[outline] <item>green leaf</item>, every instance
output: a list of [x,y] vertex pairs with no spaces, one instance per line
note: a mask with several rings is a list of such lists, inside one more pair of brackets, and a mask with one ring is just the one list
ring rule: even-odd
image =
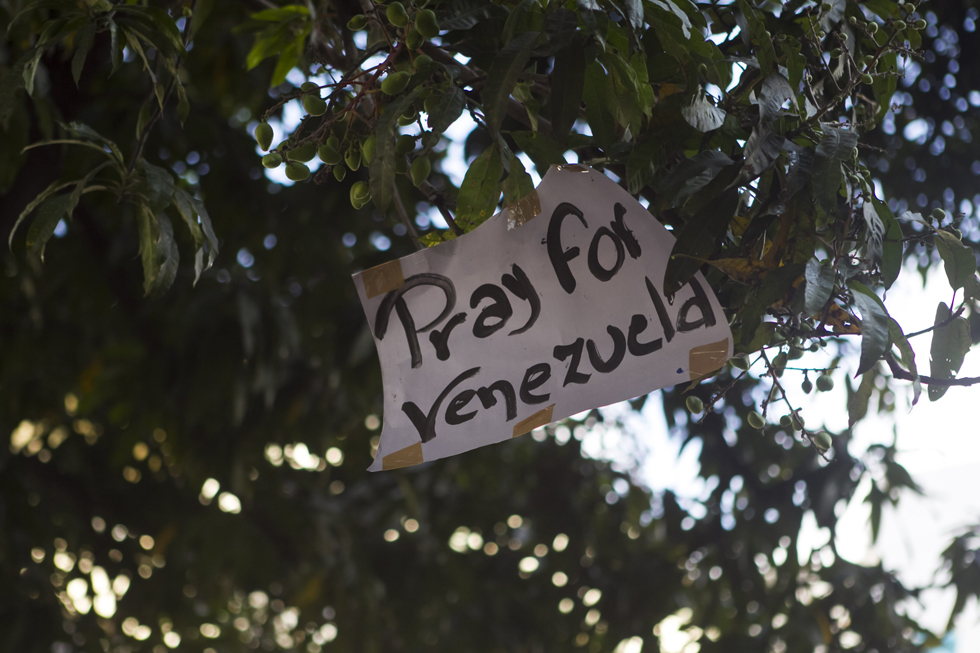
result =
[[172,46],[178,54],[184,54],[184,47],[179,30],[172,17],[164,10],[158,7],[147,6],[145,10],[159,29],[161,33]]
[[812,178],[813,182],[814,198],[818,205],[822,207],[825,212],[829,212],[836,202],[837,194],[843,178],[840,162],[852,156],[852,152],[858,141],[858,137],[855,132],[835,127],[823,122],[821,126],[824,136],[817,147]]
[[179,252],[173,236],[172,224],[165,214],[154,215],[145,204],[139,206],[138,220],[140,251],[144,274],[144,296],[158,296],[170,288],[175,278],[179,263]]
[[616,139],[614,118],[607,108],[604,100],[605,72],[599,62],[594,61],[585,67],[585,76],[583,88],[583,96],[587,121],[592,132],[598,144],[605,147],[610,144]]
[[280,52],[292,43],[293,37],[288,24],[282,24],[257,34],[255,43],[246,58],[246,71],[254,68],[263,60]]
[[942,230],[935,232],[934,241],[944,263],[945,271],[951,287],[955,290],[962,288],[975,274],[977,269],[975,256],[971,247],[966,246],[952,233]]
[[[137,31],[130,28],[131,29],[122,29],[129,48],[139,56],[143,63],[144,69],[150,77],[159,103],[162,110],[162,95],[156,88],[158,84],[156,74],[149,64],[148,60],[140,44],[140,35]],[[143,133],[138,127],[137,134]]]
[[980,299],[980,278],[979,280],[976,274],[967,279],[964,285],[964,299]]
[[[673,0],[652,0],[653,4],[673,14],[680,22],[680,27],[685,38],[691,38],[692,23],[688,15],[681,10]],[[636,28],[641,29],[642,24]]]
[[639,124],[641,120],[644,106],[644,100],[638,89],[638,79],[634,70],[624,59],[615,52],[609,51],[600,54],[600,59],[607,72],[605,79],[603,94],[606,107],[622,128],[632,127],[634,133],[640,133]]
[[[930,376],[939,379],[952,379],[961,367],[965,356],[971,345],[970,331],[968,321],[961,317],[952,318],[952,313],[945,303],[938,304],[935,320],[931,348],[931,355]],[[928,391],[929,401],[938,401],[946,392],[949,387],[937,385],[930,385]]]
[[805,275],[806,282],[804,295],[805,299],[805,315],[814,316],[821,312],[829,301],[833,291],[835,276],[834,267],[823,264],[816,259],[810,259],[807,263]]
[[[70,0],[33,0],[20,9],[16,15],[11,19],[7,27],[6,33],[8,37],[12,36],[15,27],[24,19],[28,17],[34,12],[41,9],[51,9],[69,11],[75,8]],[[5,13],[11,11],[6,8]]]
[[500,154],[495,146],[491,146],[475,159],[467,171],[459,190],[455,220],[464,231],[471,231],[493,215],[500,195],[500,181],[503,170]]
[[765,322],[759,324],[754,328],[747,332],[750,338],[746,341],[742,337],[736,336],[736,343],[737,351],[743,353],[749,353],[761,350],[772,340],[777,325],[773,322]]
[[11,65],[0,80],[0,126],[6,131],[9,125],[9,120],[17,104],[17,91],[24,86],[24,70],[29,61],[35,56],[35,50],[29,50],[20,57],[21,58]]
[[789,293],[793,286],[804,272],[806,266],[801,263],[792,263],[777,268],[766,274],[761,286],[753,291],[745,302],[741,311],[741,333],[740,350],[745,351],[754,351],[769,343],[769,339],[761,343],[757,332],[760,328],[771,329],[765,325],[773,323],[762,323],[762,319],[769,307],[783,299]]
[[551,86],[550,113],[554,137],[560,142],[564,141],[578,118],[584,90],[586,65],[584,45],[579,39],[575,39],[555,54],[555,62],[551,77]]
[[95,23],[88,23],[77,32],[75,39],[75,52],[73,56],[71,65],[73,77],[77,87],[83,69],[85,60],[94,42],[94,38],[96,31],[96,27]]
[[763,81],[759,96],[760,121],[768,122],[778,118],[782,111],[781,107],[788,100],[795,106],[796,102],[795,93],[788,80],[779,71],[773,71]]
[[904,245],[903,240],[903,234],[900,224],[886,204],[875,199],[874,203],[878,216],[882,220],[885,229],[880,268],[883,284],[886,289],[890,288],[899,275],[902,266]]
[[39,208],[37,215],[32,223],[27,235],[27,247],[33,253],[38,255],[44,261],[44,251],[46,244],[53,234],[59,222],[64,218],[72,197],[65,194],[48,198]]
[[552,139],[538,132],[526,131],[517,131],[509,133],[520,149],[524,151],[532,160],[542,177],[551,165],[559,165],[567,163],[564,157],[562,148]]
[[635,195],[641,192],[643,188],[653,181],[655,174],[654,158],[658,155],[659,145],[651,138],[633,148],[627,160],[626,173],[627,190],[630,194]]
[[523,198],[534,190],[533,180],[524,168],[523,164],[517,156],[512,154],[509,163],[510,173],[504,181],[502,186],[505,206],[517,201]]
[[175,189],[172,200],[173,206],[177,209],[178,213],[184,221],[193,238],[196,248],[202,248],[204,241],[204,237],[203,232],[197,218],[197,213],[194,209],[193,204],[193,199],[187,191],[179,187]]
[[778,158],[786,142],[783,135],[760,123],[754,128],[747,141],[744,150],[744,162],[737,178],[734,183],[739,186],[746,184],[758,177],[771,168]]
[[110,32],[110,56],[112,65],[110,75],[111,76],[116,72],[123,62],[122,52],[123,54],[123,46],[119,39],[119,28],[113,19],[108,20]]
[[296,4],[278,8],[263,10],[250,15],[250,19],[263,21],[276,22],[288,21],[297,18],[309,17],[309,11],[306,5]]
[[302,45],[305,40],[305,32],[297,37],[295,41],[281,51],[272,75],[270,82],[270,87],[277,86],[285,82],[286,77],[291,70],[297,66],[302,49]]
[[110,165],[112,165],[112,161],[107,161],[100,164],[86,174],[86,176],[78,182],[69,197],[69,202],[65,210],[65,218],[71,220],[73,212],[86,188],[92,180],[101,170]]
[[121,166],[124,162],[123,157],[119,148],[115,142],[109,139],[104,137],[86,124],[77,121],[61,126],[71,135],[93,141],[99,145],[102,151],[113,158]]
[[[625,10],[623,15],[628,21],[629,25],[636,31],[642,30],[644,23],[644,14],[642,0],[619,0]],[[662,4],[662,0],[654,0],[657,1]]]
[[212,12],[214,5],[214,0],[197,0],[194,6],[191,22],[189,36],[192,39],[198,32]]
[[455,85],[451,85],[439,99],[434,111],[428,114],[428,125],[431,130],[438,133],[443,132],[461,116],[466,104],[466,96],[462,89]]
[[37,68],[44,50],[42,47],[37,47],[34,51],[31,58],[27,61],[23,69],[22,75],[23,81],[23,86],[28,95],[33,97],[34,81]]
[[533,82],[529,81],[519,81],[515,86],[512,94],[515,99],[522,104],[530,122],[531,129],[538,132],[539,126],[539,121],[541,110],[541,104],[531,91],[533,87]]
[[166,215],[161,213],[158,217],[158,239],[156,252],[160,267],[156,280],[155,286],[152,290],[153,294],[160,295],[171,287],[175,279],[179,265],[179,251],[173,233],[173,228],[170,220]]
[[140,138],[150,120],[152,111],[150,103],[144,103],[141,108],[137,118],[136,133],[137,138]]
[[737,0],[738,7],[745,17],[749,30],[749,34],[755,46],[753,50],[757,57],[762,74],[766,75],[777,69],[777,60],[772,37],[767,34],[765,23],[760,17],[760,13],[751,6],[747,0]]
[[856,376],[863,374],[872,368],[882,357],[887,350],[889,339],[888,321],[889,317],[879,297],[870,289],[858,281],[852,280],[847,285],[853,292],[854,302],[861,315],[861,354],[860,361]]
[[144,275],[144,295],[148,297],[155,287],[160,268],[156,248],[159,232],[156,216],[145,205],[140,207],[138,216],[139,246]]
[[[707,150],[687,159],[685,159],[675,166],[657,185],[657,204],[662,209],[680,206],[686,199],[706,186],[716,177],[721,170],[733,163],[728,156],[717,150]],[[629,171],[629,161],[626,167]]]
[[866,243],[866,247],[869,260],[869,267],[872,267],[881,261],[883,250],[883,245],[885,234],[885,226],[878,214],[875,207],[875,203],[869,199],[864,202],[862,208],[863,217],[867,228]]
[[794,37],[788,36],[782,41],[781,46],[786,63],[788,82],[795,98],[796,93],[800,86],[806,65],[806,57],[801,53],[802,47],[801,43]]
[[915,355],[908,340],[900,326],[893,318],[889,317],[889,335],[891,342],[895,344],[899,349],[902,363],[913,377],[913,406],[917,403],[921,394],[921,382],[918,376],[917,366],[915,360]]
[[487,125],[492,133],[498,130],[507,112],[507,107],[511,93],[527,63],[532,49],[539,32],[526,32],[517,36],[496,55],[490,67],[487,77],[487,81],[481,93],[481,100]]
[[379,211],[384,214],[392,199],[394,192],[396,156],[395,147],[395,137],[398,132],[397,118],[405,113],[418,96],[419,91],[415,89],[397,96],[385,109],[378,121],[375,132],[376,138],[376,148],[370,166],[369,181],[372,199]]
[[186,90],[178,78],[174,80],[174,84],[178,97],[177,116],[182,126],[188,117],[190,108]]
[[[667,297],[671,297],[691,280],[703,262],[711,257],[719,248],[738,206],[738,190],[732,187],[727,188],[732,176],[732,170],[738,166],[731,166],[717,176],[703,192],[713,196],[713,200],[705,204],[690,218],[677,235],[666,270],[664,284],[664,292]],[[709,193],[712,187],[725,189],[714,193]]]
[[192,198],[192,205],[197,213],[202,228],[209,244],[209,258],[208,263],[205,269],[210,268],[213,264],[219,251],[219,244],[208,213],[205,204],[200,199]]
[[143,159],[141,163],[144,173],[146,182],[148,207],[155,214],[162,212],[171,201],[174,191],[174,179],[171,173],[164,169],[154,165]]
[[448,3],[438,5],[440,9],[445,8],[439,19],[439,26],[446,30],[467,30],[475,26],[479,21],[487,15],[490,5],[483,0],[452,0]]
[[888,496],[872,482],[869,493],[864,502],[870,504],[870,522],[872,538],[872,543],[876,543],[880,529],[880,525],[883,505]]
[[531,24],[534,14],[540,15],[540,9],[535,0],[523,0],[509,11],[510,12],[504,24],[500,42],[505,44],[510,42],[516,34],[531,31],[535,29]]
[[708,100],[706,94],[699,90],[697,91],[691,104],[682,108],[681,113],[688,124],[704,134],[719,128],[724,124],[727,113]]
[[8,238],[8,245],[11,250],[13,249],[12,245],[14,236],[19,226],[26,218],[32,212],[42,203],[55,193],[69,186],[78,183],[74,181],[66,182],[54,181],[43,191],[34,198],[23,210],[18,217],[10,231]]
[[[875,380],[878,374],[877,369],[873,365],[870,370],[862,376],[861,382],[857,390],[852,393],[849,391],[848,408],[848,427],[850,428],[867,415],[871,395],[875,387]],[[850,383],[848,379],[848,390],[850,390]]]

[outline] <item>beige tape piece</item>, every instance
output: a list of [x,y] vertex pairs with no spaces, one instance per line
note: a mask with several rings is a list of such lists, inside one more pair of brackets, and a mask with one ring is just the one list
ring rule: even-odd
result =
[[517,437],[527,433],[538,427],[546,425],[552,422],[553,411],[555,404],[549,406],[531,415],[515,425],[513,429],[512,437]]
[[422,443],[420,442],[383,457],[383,471],[391,470],[416,465],[424,462],[422,448]]
[[363,271],[361,275],[366,295],[368,299],[378,296],[399,288],[405,283],[400,261],[395,260]]
[[693,348],[689,351],[689,372],[691,381],[717,371],[728,361],[729,340],[727,339]]
[[576,164],[559,164],[556,166],[559,171],[565,171],[581,173],[587,173],[590,171],[589,168]]
[[508,213],[508,230],[516,228],[521,226],[541,213],[540,199],[536,190],[532,191],[519,200],[511,204],[507,207]]

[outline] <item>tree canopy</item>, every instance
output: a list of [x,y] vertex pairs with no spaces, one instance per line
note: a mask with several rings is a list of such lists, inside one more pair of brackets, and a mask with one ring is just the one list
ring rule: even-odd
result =
[[[943,397],[947,387],[977,382],[955,377],[977,333],[976,249],[980,234],[971,190],[980,165],[969,150],[980,104],[980,74],[970,68],[977,10],[952,2],[699,3],[687,0],[437,1],[310,0],[302,2],[0,0],[0,221],[9,243],[0,290],[0,432],[11,435],[0,460],[0,643],[24,651],[305,650],[646,651],[919,651],[939,641],[906,612],[923,588],[905,587],[888,568],[856,565],[836,555],[833,535],[842,506],[867,477],[874,534],[884,509],[918,487],[895,458],[898,444],[854,447],[850,429],[869,414]],[[678,236],[663,289],[669,296],[701,270],[725,307],[739,354],[716,375],[659,393],[667,425],[686,443],[699,444],[704,493],[696,502],[646,488],[637,474],[644,438],[598,410],[501,445],[395,472],[365,473],[376,449],[382,398],[379,365],[349,274],[466,233],[534,188],[531,173],[571,161],[590,165],[622,184]],[[916,332],[889,317],[886,291],[914,263],[924,275],[942,262],[953,299],[923,308],[933,326]],[[951,543],[940,580],[958,589],[953,618],[980,589],[973,532]],[[785,387],[824,390],[844,383],[849,429],[833,431],[791,403]],[[637,446],[633,465],[588,457],[581,448],[586,433],[616,433]],[[446,133],[464,117],[477,125],[464,140],[465,178],[455,183]],[[796,544],[805,518],[831,533],[826,547],[801,553]]]

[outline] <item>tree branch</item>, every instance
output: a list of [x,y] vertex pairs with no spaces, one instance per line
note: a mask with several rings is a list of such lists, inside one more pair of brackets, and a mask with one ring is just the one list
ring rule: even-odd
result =
[[961,316],[965,309],[965,305],[961,305],[961,307],[947,319],[939,323],[916,332],[914,332],[905,336],[907,339],[930,332],[937,328],[945,327],[952,323],[955,319]]
[[971,386],[980,383],[980,377],[969,377],[945,379],[941,379],[925,375],[919,375],[916,377],[901,367],[890,352],[886,354],[885,359],[894,377],[901,380],[915,381],[917,377],[922,384],[946,387],[961,386]]

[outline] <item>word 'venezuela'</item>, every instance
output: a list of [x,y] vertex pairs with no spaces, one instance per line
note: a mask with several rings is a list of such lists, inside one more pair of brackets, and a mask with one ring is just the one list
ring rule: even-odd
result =
[[[716,319],[709,300],[696,277],[689,282],[695,294],[681,306],[675,322],[671,322],[663,297],[648,277],[644,277],[646,290],[653,304],[660,326],[660,337],[640,341],[650,323],[642,313],[633,314],[626,332],[612,324],[606,329],[612,341],[612,352],[604,359],[594,339],[577,338],[573,343],[555,345],[552,355],[555,360],[568,363],[562,385],[587,384],[593,376],[583,364],[583,351],[593,372],[608,375],[620,366],[627,352],[634,357],[646,356],[662,349],[664,339],[669,343],[677,333],[715,326]],[[407,278],[401,287],[385,294],[376,315],[374,329],[377,340],[382,341],[387,333],[392,311],[396,314],[407,339],[412,368],[420,368],[423,362],[418,334],[427,332],[438,361],[451,359],[450,337],[454,330],[468,320],[466,310],[452,314],[458,297],[451,278],[433,273],[421,273]],[[497,406],[497,394],[502,398],[507,422],[517,417],[517,399],[528,405],[542,404],[550,400],[550,393],[534,393],[551,379],[552,369],[550,362],[540,362],[527,367],[517,390],[509,380],[501,379],[480,387],[460,390],[446,405],[444,419],[448,425],[459,425],[475,418],[479,409],[471,404],[476,398],[485,410]],[[528,302],[531,314],[526,323],[508,333],[508,337],[520,335],[533,327],[541,313],[541,300],[530,279],[517,264],[512,264],[510,273],[502,274],[500,285],[488,283],[479,286],[470,294],[469,307],[474,310],[485,300],[490,300],[473,321],[472,335],[478,339],[489,338],[507,325],[514,311],[506,290],[520,301]],[[640,244],[624,223],[626,208],[616,202],[613,220],[595,230],[587,256],[587,269],[598,281],[607,282],[616,276],[628,256],[636,260],[642,255]],[[568,216],[574,216],[588,229],[588,225],[582,210],[566,201],[558,205],[551,215],[546,240],[548,257],[561,288],[568,294],[574,293],[577,283],[569,263],[581,255],[579,247],[564,248],[561,241],[562,224]],[[426,413],[412,401],[404,401],[401,407],[418,431],[423,443],[435,439],[438,413],[447,396],[464,382],[479,375],[481,367],[472,367],[457,375],[437,397]],[[443,291],[446,304],[437,318],[423,327],[417,327],[405,295],[414,288],[433,285]],[[599,261],[599,248],[603,238],[609,239],[615,249],[616,261],[606,269]],[[690,319],[690,312],[697,307],[699,313],[697,319]]]

